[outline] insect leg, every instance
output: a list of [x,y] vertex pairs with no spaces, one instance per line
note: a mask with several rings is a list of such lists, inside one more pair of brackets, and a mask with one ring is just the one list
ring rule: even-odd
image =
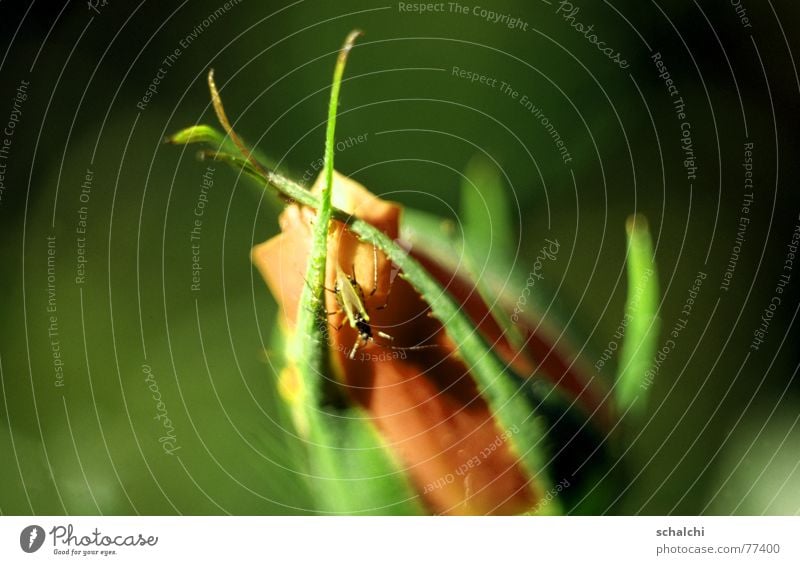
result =
[[373,284],[372,289],[369,296],[374,295],[377,290],[378,283],[377,260],[377,250],[375,245],[373,243]]
[[349,360],[353,360],[355,359],[355,355],[358,349],[361,347],[362,343],[362,339],[361,335],[358,335],[354,344],[348,356]]
[[[373,263],[374,267],[373,274],[373,286],[371,291],[369,295],[371,297],[376,293],[378,285],[377,258],[377,251],[376,246],[373,245]],[[386,302],[382,305],[373,309],[375,310],[382,310],[388,307],[389,295],[391,291],[391,286],[394,280],[390,280],[390,284],[389,291],[386,297]]]
[[[325,290],[334,294],[336,293],[335,289],[330,289],[324,286],[323,287]],[[309,288],[311,288],[311,285],[309,281],[303,276],[304,281]]]
[[381,331],[376,331],[376,335],[377,335],[382,338],[390,341],[394,341],[394,338],[388,334],[385,333]]

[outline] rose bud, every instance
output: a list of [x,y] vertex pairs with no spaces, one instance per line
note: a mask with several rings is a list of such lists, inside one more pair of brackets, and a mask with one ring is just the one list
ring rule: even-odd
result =
[[[545,494],[532,477],[527,476],[508,440],[515,431],[501,429],[440,322],[429,315],[429,307],[380,250],[361,240],[340,222],[333,222],[328,244],[325,306],[328,314],[331,379],[340,386],[349,402],[363,407],[430,512],[452,514],[517,514],[532,510]],[[458,302],[488,342],[517,374],[527,377],[536,371],[549,377],[553,385],[602,424],[612,417],[603,401],[605,394],[578,372],[582,365],[550,345],[554,335],[524,330],[524,347],[515,351],[467,276],[419,250],[419,244],[411,252]],[[281,233],[252,249],[252,259],[278,303],[285,327],[291,332],[295,325],[310,250],[314,210],[290,203],[280,217]],[[332,196],[333,206],[372,224],[393,240],[400,236],[402,207],[381,199],[353,180],[335,173]],[[290,405],[299,384],[294,371],[283,371],[278,389]],[[362,306],[369,335],[366,339],[364,325],[353,329],[348,307],[357,312]],[[343,296],[342,286],[350,284],[355,293],[350,299]],[[320,193],[321,176],[311,191]]]

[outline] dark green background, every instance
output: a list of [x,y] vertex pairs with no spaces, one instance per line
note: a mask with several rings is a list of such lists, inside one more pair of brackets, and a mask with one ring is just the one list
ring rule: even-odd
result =
[[[797,50],[799,9],[793,1],[745,2],[754,28],[743,29],[729,3],[614,1],[581,1],[579,18],[628,58],[632,66],[623,71],[603,57],[543,1],[492,2],[493,9],[527,21],[527,33],[468,16],[400,14],[396,3],[302,1],[292,4],[243,0],[197,37],[169,70],[144,112],[135,107],[166,57],[220,2],[111,2],[96,15],[83,3],[5,2],[0,3],[1,53],[0,119],[4,125],[20,80],[31,81],[13,141],[0,213],[2,259],[0,453],[0,512],[5,514],[184,513],[305,513],[312,505],[294,459],[298,449],[275,397],[268,347],[276,322],[276,305],[249,262],[249,248],[276,233],[278,205],[220,165],[202,226],[202,290],[191,293],[190,228],[205,166],[194,159],[194,150],[164,146],[163,137],[193,123],[214,122],[204,76],[213,65],[229,113],[243,136],[298,180],[322,152],[325,114],[335,51],[352,27],[366,32],[351,56],[343,89],[337,138],[367,134],[368,141],[338,154],[336,167],[382,195],[455,220],[460,174],[470,157],[484,150],[503,166],[519,226],[518,272],[525,276],[544,237],[559,237],[565,251],[548,271],[548,292],[537,297],[546,305],[552,298],[592,364],[623,316],[625,219],[632,211],[646,213],[656,238],[664,328],[672,327],[698,269],[709,274],[687,328],[654,385],[642,431],[631,430],[630,476],[608,513],[796,513],[800,508],[800,412],[796,320],[800,271],[796,271],[762,349],[747,356],[751,336],[771,296],[798,213],[797,119],[800,88],[789,48]],[[681,165],[678,124],[643,40],[662,54],[687,104],[700,170],[691,192]],[[742,191],[743,108],[756,153],[756,195],[750,225],[729,293],[718,290],[736,235]],[[504,80],[541,106],[570,147],[575,182],[544,130],[524,108],[501,92],[451,76],[454,65]],[[57,302],[67,386],[55,388],[47,333],[46,238],[57,236]],[[78,197],[87,167],[95,171],[89,208],[87,283],[74,284]],[[180,458],[163,454],[158,441],[161,429],[140,367],[151,364],[181,446]]]

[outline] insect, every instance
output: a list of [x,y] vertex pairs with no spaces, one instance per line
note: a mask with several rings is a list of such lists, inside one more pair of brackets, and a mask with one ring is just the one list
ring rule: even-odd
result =
[[[333,291],[335,295],[340,311],[344,313],[347,321],[351,327],[357,331],[357,338],[348,356],[352,361],[357,351],[371,341],[374,341],[372,328],[369,315],[366,308],[364,291],[356,279],[354,268],[352,275],[346,274],[337,263],[336,268],[336,281]],[[378,330],[373,333],[386,340],[393,341],[392,337],[384,332]],[[376,292],[377,285],[373,285],[370,297]],[[386,308],[384,306],[377,309]]]
[[[356,340],[348,355],[349,359],[353,360],[358,350],[371,342],[375,343],[374,336],[380,337],[388,341],[394,341],[393,337],[382,331],[373,329],[370,323],[370,317],[366,307],[366,298],[372,297],[376,293],[378,285],[377,266],[377,251],[373,245],[373,281],[372,288],[369,294],[365,295],[363,288],[356,278],[354,265],[350,274],[345,273],[337,261],[336,266],[336,278],[334,290],[326,289],[334,293],[339,310],[328,313],[329,316],[344,313],[347,322],[357,333]],[[431,345],[418,345],[410,347],[402,347],[388,346],[394,350],[414,350],[435,347]],[[381,310],[388,306],[388,295],[387,303],[374,309]],[[337,329],[341,329],[344,322]]]

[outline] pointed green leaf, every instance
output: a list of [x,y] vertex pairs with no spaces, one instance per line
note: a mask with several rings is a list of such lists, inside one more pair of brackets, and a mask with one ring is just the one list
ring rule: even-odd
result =
[[514,347],[519,348],[523,341],[523,337],[507,313],[502,307],[494,288],[513,285],[510,280],[514,264],[515,251],[517,247],[506,187],[496,166],[485,157],[476,156],[467,164],[461,189],[461,217],[464,233],[463,256],[472,280],[476,281],[477,290],[499,327],[503,329],[506,337]]
[[393,508],[408,513],[417,513],[420,509],[409,485],[394,463],[369,419],[359,410],[326,411],[323,392],[328,366],[328,326],[324,306],[324,295],[328,241],[331,223],[336,118],[342,77],[348,54],[360,32],[355,31],[349,35],[340,51],[334,73],[327,123],[323,173],[325,180],[319,200],[306,276],[308,284],[304,286],[299,306],[296,331],[289,346],[289,361],[298,373],[306,396],[301,400],[308,426],[308,448],[312,472],[316,477],[316,499],[322,512],[348,514],[365,512],[388,513]]
[[616,399],[622,411],[631,408],[637,413],[644,409],[648,388],[643,379],[652,362],[656,351],[660,325],[657,317],[659,288],[652,242],[647,221],[643,216],[637,215],[629,218],[626,225],[628,244],[627,266],[628,278],[628,293],[625,315],[627,323],[620,355],[620,362],[615,389]]
[[501,173],[493,163],[483,156],[476,156],[468,164],[465,170],[461,193],[461,217],[464,227],[465,248],[475,262],[475,266],[482,270],[487,267],[496,266],[506,270],[511,265],[517,245],[515,241],[512,217],[510,213],[506,187],[501,177]]

